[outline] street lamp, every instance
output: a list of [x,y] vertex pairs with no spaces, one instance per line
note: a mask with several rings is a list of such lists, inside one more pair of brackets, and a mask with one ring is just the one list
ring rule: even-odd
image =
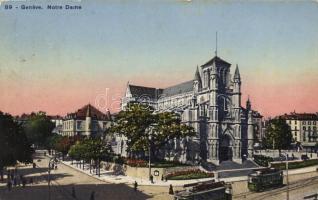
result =
[[148,129],[148,156],[149,160],[148,158],[149,174],[149,179],[151,182],[152,184],[153,179],[150,177],[152,177],[151,172],[151,144],[152,136],[153,132],[152,132],[155,125],[156,124],[152,124]]
[[50,183],[51,179],[50,181],[50,177],[51,165],[52,167],[54,163],[55,165],[58,161],[56,157],[55,156],[51,158],[50,158],[48,166],[48,182],[49,196],[49,200],[51,199]]
[[287,194],[286,199],[289,200],[289,183],[288,168],[288,153],[285,153],[286,161],[286,183],[287,187],[286,196]]

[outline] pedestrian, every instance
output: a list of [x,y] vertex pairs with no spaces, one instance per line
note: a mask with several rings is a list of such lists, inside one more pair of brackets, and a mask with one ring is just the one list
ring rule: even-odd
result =
[[13,184],[16,188],[17,184],[17,177],[15,176],[13,180]]
[[30,177],[29,182],[31,184],[33,184],[33,179],[34,178]]
[[95,191],[92,191],[90,196],[90,200],[95,200]]
[[135,180],[134,185],[134,191],[137,191],[138,184]]
[[150,178],[151,183],[153,184],[154,183],[153,180],[153,175],[151,175]]
[[36,168],[36,163],[33,162],[33,168]]
[[170,185],[169,188],[169,194],[172,195],[174,194],[173,188],[171,183]]
[[26,184],[26,180],[23,176],[22,183],[23,188],[25,188]]
[[8,191],[11,191],[12,185],[12,183],[10,179],[8,179],[7,184]]
[[3,181],[4,179],[4,174],[3,170],[4,169],[0,170],[0,180]]
[[76,198],[76,195],[74,186],[72,186],[72,197],[75,198]]

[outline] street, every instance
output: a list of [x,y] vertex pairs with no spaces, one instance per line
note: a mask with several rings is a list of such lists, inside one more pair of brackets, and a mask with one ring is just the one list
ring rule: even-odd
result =
[[[12,191],[8,191],[5,182],[0,183],[0,200],[43,200],[47,199],[56,200],[74,199],[83,200],[89,200],[93,192],[95,200],[108,199],[174,199],[171,195],[168,194],[168,187],[156,186],[139,186],[138,191],[134,191],[133,186],[124,184],[115,184],[104,182],[80,172],[63,164],[59,163],[57,170],[51,170],[51,188],[49,192],[47,181],[47,173],[49,158],[42,155],[37,154],[34,159],[37,166],[34,170],[31,165],[18,167],[18,173],[24,175],[28,180],[31,176],[35,183],[31,185],[29,184],[24,188],[21,186],[13,187]],[[305,196],[313,194],[318,191],[318,172],[309,173],[290,176],[290,200],[301,200]],[[286,186],[284,187],[257,193],[248,192],[246,181],[233,182],[234,200],[281,200],[286,199]],[[72,187],[74,187],[76,199],[72,197]]]
[[[50,194],[51,200],[57,200],[74,199],[72,196],[72,187],[74,186],[76,197],[77,200],[89,200],[93,191],[95,194],[95,200],[108,199],[173,199],[168,193],[168,187],[139,186],[136,192],[131,185],[121,184],[112,184],[105,182],[99,180],[77,171],[63,164],[58,164],[58,170],[51,170],[51,190]],[[33,186],[28,184],[24,189],[22,186],[15,187],[9,192],[5,183],[0,183],[0,200],[42,200],[49,199],[49,191],[47,181],[47,171],[49,159],[50,158],[37,155],[34,160],[37,165],[37,169],[32,169],[32,165],[19,167],[18,173],[24,174],[26,178],[33,177],[34,182]]]

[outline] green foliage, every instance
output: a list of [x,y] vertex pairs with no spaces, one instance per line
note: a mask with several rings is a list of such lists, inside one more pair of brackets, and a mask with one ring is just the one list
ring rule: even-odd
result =
[[54,149],[55,149],[56,144],[63,138],[63,136],[56,134],[53,135],[48,138],[47,139],[45,143],[46,143],[46,146],[49,150]]
[[153,158],[156,158],[161,147],[165,146],[170,140],[175,139],[184,138],[188,136],[193,136],[196,134],[193,128],[187,125],[181,123],[181,120],[178,114],[170,112],[158,113],[154,113],[154,109],[146,105],[138,104],[130,104],[127,109],[119,113],[115,120],[115,124],[110,128],[110,132],[124,135],[128,139],[127,144],[128,147],[127,152],[148,152],[149,146],[150,145],[151,152],[150,152]]
[[77,141],[74,145],[70,147],[70,149],[68,153],[71,158],[76,160],[80,160],[85,158],[85,152],[86,150],[84,145],[79,141]]
[[168,174],[164,177],[168,180],[183,180],[194,179],[209,178],[214,177],[214,174],[212,173],[207,173],[198,169],[195,170],[179,171],[171,173],[172,174]]
[[11,115],[0,112],[0,145],[1,149],[0,154],[0,171],[4,167],[16,164],[17,161],[27,163],[32,162],[32,158],[33,150],[27,138],[23,128],[18,123],[14,121]]
[[26,134],[30,142],[38,146],[47,147],[48,144],[46,143],[48,138],[53,135],[52,134],[52,130],[54,129],[54,123],[48,118],[44,112],[39,112],[34,115],[31,116],[28,120],[25,125],[25,128]]
[[[300,168],[313,166],[318,165],[318,159],[311,159],[313,160],[299,161],[292,161],[288,163],[288,168],[291,169],[296,169]],[[286,168],[286,163],[284,162],[282,163],[273,163],[272,162],[271,167],[278,169],[285,170]]]
[[103,140],[99,139],[89,138],[91,139],[86,139],[81,141],[77,141],[74,145],[70,147],[69,154],[70,157],[76,160],[80,160],[82,159],[88,161],[93,160],[97,161],[98,160],[107,159],[111,156],[112,152],[110,145],[106,144]]
[[268,124],[266,126],[266,134],[264,139],[263,140],[263,144],[265,148],[270,149],[277,149],[279,150],[284,149],[288,149],[290,146],[292,142],[292,135],[290,126],[286,123],[284,119],[280,118],[276,118],[271,120],[270,120]]
[[273,158],[271,157],[266,156],[262,155],[254,155],[254,161],[259,165],[264,167],[268,167],[270,162],[273,162]]

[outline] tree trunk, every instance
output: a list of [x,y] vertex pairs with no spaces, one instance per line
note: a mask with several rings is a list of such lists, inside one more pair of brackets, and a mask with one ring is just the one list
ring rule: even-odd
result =
[[90,166],[89,164],[90,172],[91,174],[91,160],[90,162]]

